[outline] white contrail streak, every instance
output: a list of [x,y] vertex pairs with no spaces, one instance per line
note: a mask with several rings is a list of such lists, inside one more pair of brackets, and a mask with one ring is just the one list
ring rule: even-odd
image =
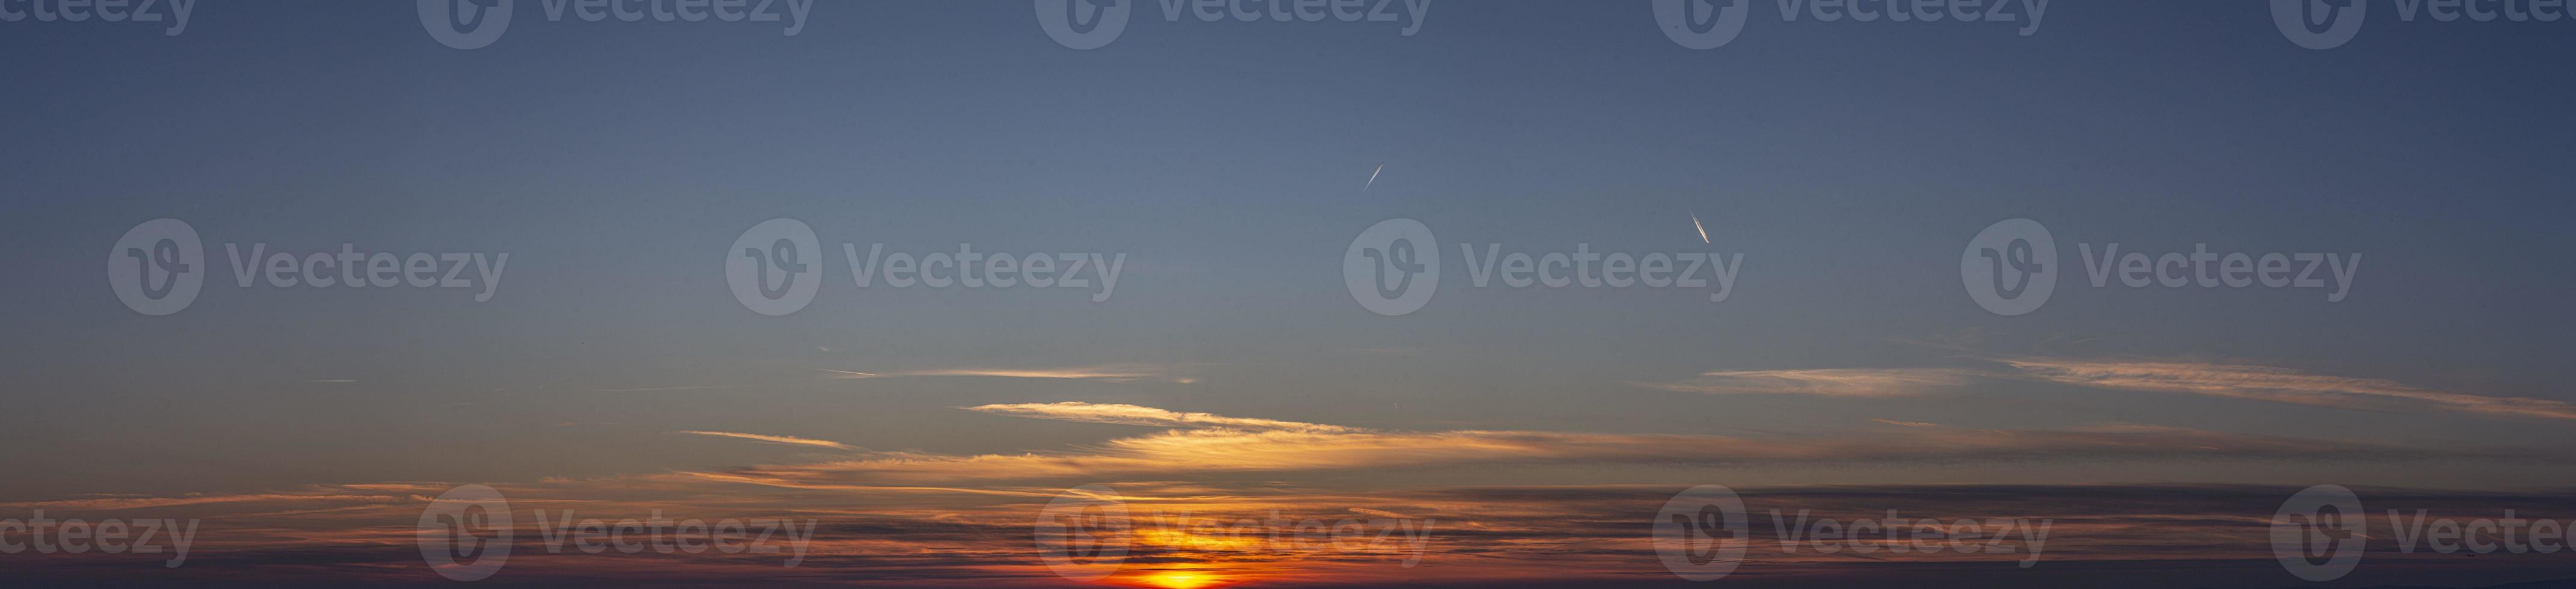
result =
[[1384,168],[1384,164],[1380,164],[1372,174],[1364,188],[1365,191],[1373,186],[1374,182],[1382,172]]
[[779,444],[814,446],[845,450],[856,450],[857,448],[837,442],[799,437],[716,431],[692,430],[684,430],[677,433],[732,438]]
[[1702,238],[1704,243],[1712,243],[1709,238],[1704,227],[1696,217],[1695,212],[1691,212],[1690,216],[1695,228]]

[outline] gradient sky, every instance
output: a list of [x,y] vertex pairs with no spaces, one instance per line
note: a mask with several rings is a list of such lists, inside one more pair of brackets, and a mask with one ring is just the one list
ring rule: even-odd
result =
[[[1613,455],[1400,460],[1402,445],[1328,468],[1203,472],[1204,482],[1281,481],[1343,493],[1465,485],[2341,484],[2504,492],[2576,486],[2566,380],[2571,149],[2571,23],[2403,23],[2383,11],[2352,45],[2318,52],[2285,42],[2260,3],[2057,2],[2033,36],[1993,23],[1781,22],[1767,1],[1739,39],[1714,51],[1685,50],[1658,33],[1646,2],[1440,1],[1410,38],[1391,23],[1168,23],[1150,0],[1112,46],[1079,52],[1050,41],[1021,1],[820,3],[798,36],[771,24],[546,22],[532,0],[495,45],[459,52],[425,35],[408,2],[206,2],[181,36],[136,23],[0,23],[2,93],[0,259],[18,271],[0,296],[3,503],[102,495],[254,494],[383,481],[538,483],[816,463],[818,447],[679,433],[711,430],[827,440],[867,453],[1081,455],[1155,430],[959,408],[1076,401],[1403,432],[1540,432],[1618,437]],[[165,216],[190,222],[220,264],[222,242],[292,250],[509,252],[508,274],[489,303],[450,291],[236,288],[219,272],[187,311],[157,318],[127,310],[101,280],[99,256],[133,225]],[[1456,265],[1457,242],[1501,243],[1513,251],[1741,252],[1746,268],[1723,304],[1686,289],[1471,289],[1454,266],[1434,303],[1407,317],[1380,317],[1355,304],[1339,277],[1343,250],[1363,228],[1399,216],[1429,224]],[[785,318],[753,314],[728,293],[721,260],[744,229],[783,216],[813,225],[833,261],[845,241],[906,251],[1125,252],[1125,274],[1108,302],[1055,291],[853,288],[837,266],[814,304]],[[1959,248],[1990,223],[2020,216],[2046,223],[2072,265],[2077,242],[2149,251],[2363,252],[2352,296],[2330,304],[2314,289],[2093,289],[2071,265],[2048,307],[2018,318],[1986,313],[1961,290]],[[902,377],[901,373],[1106,369],[1134,378]],[[1103,472],[1023,487],[1178,480],[1165,473]],[[1980,438],[1993,430],[2064,434],[2063,444]],[[1747,393],[1748,381],[1794,383],[1802,392]]]

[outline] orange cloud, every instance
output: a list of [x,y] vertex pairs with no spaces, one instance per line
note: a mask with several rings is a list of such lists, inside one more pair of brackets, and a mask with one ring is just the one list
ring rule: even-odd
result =
[[876,453],[864,459],[810,464],[760,466],[723,473],[737,481],[792,488],[935,486],[970,481],[1170,477],[1212,472],[1281,472],[1487,464],[1562,464],[1607,463],[1701,465],[1752,463],[1818,463],[2078,459],[2204,460],[2275,459],[2370,456],[2403,457],[2408,451],[2373,445],[2232,434],[2179,428],[2103,428],[2069,431],[2031,430],[2020,431],[1925,428],[1852,437],[1737,438],[1729,436],[1476,430],[1405,432],[1179,412],[1128,405],[1053,403],[968,408],[986,413],[1093,422],[1180,426],[1184,428],[1108,440],[1059,453],[961,456],[914,452]]
[[1122,404],[1101,404],[1078,402],[999,404],[961,408],[966,410],[999,415],[1070,421],[1169,427],[1223,427],[1262,430],[1356,431],[1348,427],[1254,418],[1236,418],[1198,412],[1179,412],[1156,408]]

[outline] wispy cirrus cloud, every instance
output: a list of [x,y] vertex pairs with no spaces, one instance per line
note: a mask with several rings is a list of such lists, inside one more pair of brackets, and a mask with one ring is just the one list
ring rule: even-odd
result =
[[731,432],[694,430],[684,430],[676,433],[750,440],[765,443],[822,447],[843,450],[857,450],[852,446],[832,441],[797,437]]
[[862,372],[827,369],[818,369],[835,374],[832,378],[855,379],[893,377],[983,377],[1041,379],[1090,380],[1113,382],[1159,381],[1187,384],[1195,383],[1197,379],[1181,374],[1174,367],[1156,364],[1136,363],[1118,363],[1100,365],[1057,368],[1019,368],[973,367],[881,372]]
[[1507,464],[1664,464],[1681,465],[1911,463],[2013,460],[2265,460],[2405,459],[2433,453],[2369,444],[2234,434],[2181,428],[2053,430],[1981,430],[1921,427],[1863,435],[1748,438],[1706,435],[1559,432],[1494,430],[1394,431],[1173,411],[1141,406],[1071,403],[972,406],[977,412],[1047,419],[1179,427],[1143,436],[1116,438],[1052,453],[949,455],[914,452],[872,454],[862,459],[813,464],[760,466],[720,473],[730,481],[796,488],[936,486],[978,481],[1071,478],[1162,478],[1220,472],[1289,472]]
[[[1673,487],[1599,484],[1355,489],[1295,482],[1342,469],[1419,469],[1458,465],[1643,463],[1689,466],[1771,463],[1936,462],[2129,459],[2200,460],[2402,459],[2436,454],[2389,447],[2116,424],[2069,431],[2014,431],[1912,426],[1859,436],[1739,438],[1726,436],[1485,430],[1410,432],[1192,412],[1133,405],[1068,402],[964,407],[988,415],[1173,428],[1040,453],[969,455],[873,451],[851,460],[498,484],[515,508],[609,518],[670,514],[699,518],[791,516],[822,519],[808,563],[836,578],[900,585],[906,580],[971,576],[960,584],[1038,584],[1058,580],[1029,555],[1031,515],[1069,486],[1108,481],[1150,532],[1131,539],[1141,567],[1125,578],[1149,585],[1155,571],[1182,570],[1248,582],[1269,579],[1391,585],[1425,579],[1391,563],[1401,555],[1342,548],[1254,550],[1232,531],[1171,523],[1171,515],[1225,523],[1245,519],[1423,518],[1439,524],[1425,560],[1450,559],[1497,581],[1522,581],[1554,574],[1575,585],[1628,575],[1655,552],[1640,520],[1672,495]],[[2260,527],[2242,523],[2269,513],[2290,490],[2180,487],[1884,486],[1741,489],[1748,506],[1872,518],[1892,506],[1933,515],[2058,517],[2066,541],[2051,544],[2052,554],[2115,556],[2153,545],[2156,558],[2261,556]],[[327,562],[350,584],[417,572],[416,525],[423,505],[447,483],[393,482],[320,486],[279,493],[201,497],[78,497],[59,502],[0,504],[16,508],[152,509],[154,517],[222,517],[228,532],[201,545],[206,553],[260,557],[210,560],[200,568],[234,567],[246,577],[302,571]],[[715,554],[681,560],[532,553],[510,561],[514,578],[596,583],[603,579],[699,582],[794,574],[769,559]],[[844,445],[796,437],[692,430],[685,433],[777,443]],[[1845,556],[1782,554],[1779,567],[1849,565]],[[1890,560],[2012,560],[2021,555],[1885,555]],[[1224,474],[1264,472],[1256,481]]]
[[1200,412],[1183,412],[1126,404],[1101,404],[1069,401],[1056,403],[998,404],[959,408],[965,410],[998,415],[1069,421],[1167,427],[1220,427],[1259,430],[1357,431],[1349,427],[1267,419],[1230,417]]
[[[1123,586],[1160,586],[1175,571],[1224,583],[1359,586],[1438,584],[1518,587],[1664,585],[1651,535],[1639,531],[1679,486],[1630,484],[1398,486],[1359,491],[1276,483],[1115,483],[1131,512],[1128,567],[1106,582]],[[786,491],[719,482],[610,479],[495,484],[516,508],[599,518],[816,518],[807,557],[797,569],[780,567],[778,554],[592,554],[538,550],[544,531],[528,516],[515,521],[519,546],[506,572],[519,583],[578,585],[860,583],[897,587],[1100,586],[1061,579],[1032,556],[1031,517],[1062,487],[1007,487],[1017,495],[897,495]],[[2027,576],[2053,568],[1955,567],[1934,572],[1952,577],[1991,568],[2040,585],[2081,586],[2111,561],[2150,561],[2118,570],[2145,571],[2184,567],[2197,579],[2219,570],[2278,576],[2264,521],[2296,487],[2220,485],[1873,485],[1736,487],[1749,513],[1784,511],[1808,517],[1795,521],[1880,519],[1891,509],[1928,519],[2034,518],[2050,521],[2046,557],[2073,569],[2036,583]],[[319,586],[417,582],[422,574],[417,525],[426,496],[395,503],[332,500],[355,485],[308,488],[309,497],[277,504],[227,504],[180,516],[210,518],[186,568],[195,583],[247,586],[286,575]],[[1816,550],[1801,529],[1756,524],[1743,538],[1775,584],[1845,582],[1902,585],[1927,573],[1906,565],[2012,561],[2030,556],[2022,550],[1876,552],[1865,558]],[[1233,523],[1245,519],[1332,522],[1346,518],[1422,519],[1430,541],[1420,545],[1422,568],[1398,566],[1416,545],[1399,541],[1371,544],[1359,538],[1304,545],[1242,535]],[[2500,493],[2367,489],[2374,496],[2405,495],[2447,517],[2491,516],[2508,508],[2553,515],[2576,509],[2567,492]],[[41,585],[130,585],[134,556],[93,551],[12,562],[12,580]]]
[[61,500],[0,503],[0,509],[31,508],[63,509],[121,510],[218,504],[295,502],[335,502],[390,503],[404,501],[408,496],[335,493],[315,490],[301,493],[261,493],[210,495],[196,494],[168,497],[143,496],[139,497],[96,497]]
[[2303,405],[2391,412],[2432,411],[2491,417],[2576,419],[2576,404],[2549,399],[2468,394],[2411,385],[2386,379],[2313,374],[2291,368],[2172,359],[2081,359],[2027,356],[1975,358],[2003,366],[1992,370],[1957,368],[1857,368],[1710,372],[1685,381],[1631,384],[1662,390],[1710,394],[1771,394],[1858,398],[1891,398],[1917,396],[1963,388],[1977,381],[2038,381],[2101,389],[2192,394]]
[[579,392],[594,393],[652,392],[700,391],[705,390],[723,390],[748,388],[744,385],[705,385],[703,386],[680,386],[658,387],[597,389],[587,389]]
[[2450,392],[2409,385],[2385,379],[2319,375],[2286,368],[2250,365],[2161,360],[2084,360],[2037,357],[1999,359],[2019,371],[2019,377],[2104,389],[2195,394],[2315,406],[2382,411],[2434,410],[2483,416],[2561,419],[2576,419],[2576,405],[2554,400],[2520,397],[2499,397]]
[[1678,392],[1713,394],[1777,394],[1840,397],[1907,397],[1962,386],[1976,373],[1967,370],[1943,368],[1897,368],[1893,369],[1828,369],[1707,372],[1689,380],[1660,383],[1632,383],[1645,387]]

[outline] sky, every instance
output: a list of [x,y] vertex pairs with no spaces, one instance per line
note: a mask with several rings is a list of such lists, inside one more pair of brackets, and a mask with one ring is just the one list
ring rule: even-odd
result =
[[[2573,16],[2550,22],[2444,21],[2383,0],[2348,41],[2318,50],[2283,32],[2264,3],[2048,2],[2035,22],[1822,21],[1802,3],[1748,2],[1741,34],[1699,50],[1661,32],[1654,1],[1388,2],[1389,22],[1201,20],[1190,6],[1132,0],[1126,27],[1100,47],[1059,41],[1025,1],[761,3],[777,22],[657,22],[669,3],[628,2],[642,21],[550,19],[546,0],[516,1],[499,38],[458,40],[407,2],[188,2],[186,22],[47,21],[59,1],[0,0],[1,170],[0,259],[18,272],[0,294],[1,517],[204,518],[202,555],[176,568],[144,555],[0,554],[39,580],[128,584],[449,583],[413,549],[413,519],[459,485],[489,485],[519,510],[818,520],[817,559],[791,569],[762,556],[554,555],[530,543],[489,584],[545,584],[614,578],[941,585],[974,583],[1168,586],[1544,582],[1688,584],[1657,560],[1654,508],[1693,485],[1726,485],[1756,509],[2057,519],[2049,561],[1954,553],[1881,560],[1772,550],[1769,530],[1726,584],[1953,574],[1964,583],[2045,585],[2120,571],[2143,586],[2293,587],[2262,538],[2268,512],[2311,484],[2348,485],[2376,506],[2569,516],[2576,397],[2564,387],[2570,165]],[[1432,522],[1426,549],[1256,550],[1190,533],[1133,538],[1130,561],[1094,581],[1047,567],[1028,526],[1085,484],[1114,490],[1139,521],[1167,510]],[[1479,267],[1491,253],[1713,254],[1733,277],[1702,287],[1513,287]],[[967,250],[1088,265],[1089,286],[859,286],[849,255]],[[2128,286],[2102,250],[2318,255],[2317,287]],[[1975,294],[1981,232],[2015,218],[2045,226],[2055,291],[2008,315]],[[277,285],[255,252],[337,253],[428,254],[460,287]],[[156,241],[127,242],[160,218],[195,232],[197,291],[158,316],[119,293]],[[2445,579],[2490,584],[2576,576],[2562,554],[2479,563],[2374,555],[2346,584]],[[1426,255],[1440,262],[1420,307],[1385,313],[1354,277]],[[783,262],[817,268],[809,301],[783,309],[729,273]],[[1410,254],[1364,243],[1399,218],[1437,235]],[[813,251],[777,256],[773,218],[810,230]]]

